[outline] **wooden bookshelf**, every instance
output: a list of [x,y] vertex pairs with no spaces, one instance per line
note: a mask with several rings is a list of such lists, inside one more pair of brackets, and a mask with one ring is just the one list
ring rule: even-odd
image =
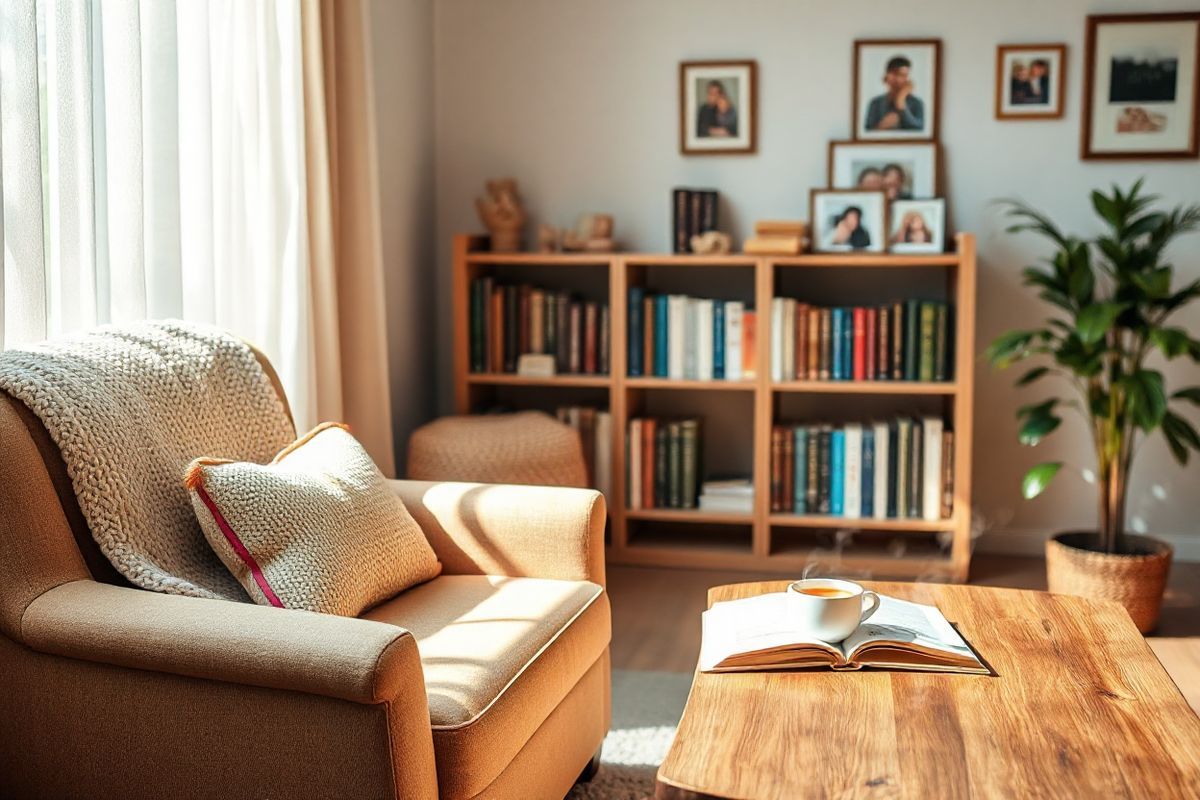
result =
[[[733,255],[489,253],[485,237],[456,235],[453,248],[454,380],[456,413],[484,411],[505,392],[527,393],[503,397],[503,405],[519,408],[526,395],[544,405],[553,402],[607,406],[612,415],[612,493],[607,499],[610,515],[609,561],[623,564],[774,571],[794,575],[810,570],[866,577],[962,581],[967,577],[970,557],[973,378],[975,346],[975,242],[971,234],[959,234],[953,252],[934,255],[837,255],[761,256]],[[770,513],[770,429],[785,416],[783,404],[861,402],[890,405],[899,414],[913,403],[935,403],[955,436],[954,511],[949,519],[850,519],[826,516]],[[855,271],[845,279],[860,287],[873,270],[902,287],[920,271],[925,288],[935,282],[946,301],[954,306],[954,380],[934,383],[895,381],[770,381],[770,335],[766,329],[772,297],[799,270],[818,270],[822,281],[838,283],[837,268]],[[469,371],[469,293],[471,280],[486,274],[517,280],[523,267],[552,275],[557,287],[573,289],[582,274],[596,287],[596,270],[606,270],[604,301],[610,306],[610,375],[561,375],[545,378]],[[656,411],[684,403],[697,392],[750,410],[744,423],[752,440],[750,472],[756,490],[753,514],[721,513],[689,509],[628,509],[624,482],[625,434],[629,419],[652,400]],[[686,380],[627,376],[627,289],[664,270],[687,270],[688,294],[729,299],[711,281],[718,272],[748,282],[748,306],[760,310],[756,377],[742,381]],[[839,549],[837,538],[843,531],[855,531],[855,543]]]

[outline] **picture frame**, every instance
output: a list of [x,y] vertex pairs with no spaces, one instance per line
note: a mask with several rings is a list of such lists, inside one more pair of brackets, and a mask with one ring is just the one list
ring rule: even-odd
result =
[[1200,154],[1198,127],[1200,123],[1200,12],[1094,15],[1087,17],[1085,48],[1081,132],[1081,160],[1196,159]]
[[752,154],[757,151],[757,92],[758,68],[755,60],[707,60],[679,62],[680,152],[685,155],[737,155]]
[[846,254],[885,253],[888,236],[888,202],[884,191],[874,191],[831,189],[811,189],[809,203],[809,218],[812,226],[811,247],[813,253],[839,253]]
[[[930,199],[940,195],[940,146],[934,142],[920,142],[835,140],[829,142],[827,158],[827,185],[834,189],[883,189],[888,195],[888,200],[905,199]],[[891,179],[897,170],[901,174],[898,184]],[[873,183],[865,183],[873,178],[878,180]]]
[[1041,44],[1002,44],[997,46],[995,102],[995,116],[997,120],[1060,120],[1065,114],[1067,49],[1066,43],[1045,43]]
[[890,252],[901,254],[938,254],[944,252],[947,239],[945,198],[933,198],[918,200],[896,200],[891,202],[888,215],[888,244]]
[[[851,130],[854,140],[925,141],[938,141],[940,121],[941,38],[915,38],[911,39],[860,39],[853,43],[853,92]],[[898,93],[904,95],[903,112],[895,107]]]

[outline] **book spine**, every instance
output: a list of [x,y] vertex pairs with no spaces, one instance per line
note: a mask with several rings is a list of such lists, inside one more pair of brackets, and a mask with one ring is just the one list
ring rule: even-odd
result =
[[783,444],[784,428],[774,425],[771,432],[770,449],[770,511],[774,513],[782,511],[783,505],[782,479],[783,473]]
[[568,373],[579,374],[582,370],[583,350],[583,310],[580,303],[573,301],[570,305],[569,317],[570,339]]
[[842,350],[845,342],[842,333],[844,322],[844,309],[835,307],[831,312],[831,363],[830,367],[832,380],[842,380],[846,377],[842,374],[843,359]]
[[584,306],[584,338],[583,371],[588,374],[596,374],[598,366],[597,334],[598,330],[598,308],[595,302],[587,302]]
[[530,301],[531,287],[527,285],[521,285],[518,290],[518,344],[517,357],[530,352],[531,330],[531,322]]
[[725,304],[725,378],[732,381],[741,380],[743,363],[742,356],[743,318],[744,305],[738,301],[730,301]]
[[878,308],[876,380],[891,380],[891,325],[890,321],[891,311],[889,307],[885,305]]
[[691,241],[692,237],[702,232],[703,208],[703,191],[689,191],[688,238],[688,249],[691,253]]
[[918,380],[927,382],[932,381],[935,373],[934,364],[934,334],[936,311],[933,303],[920,303],[920,334],[918,372]]
[[861,467],[862,444],[862,426],[858,424],[849,424],[844,427],[844,446],[843,515],[849,518],[860,518],[862,511],[861,485],[862,479]]
[[891,466],[889,459],[889,446],[890,442],[889,429],[887,423],[875,423],[874,428],[875,458],[876,465],[874,481],[873,516],[877,519],[883,519],[888,516],[889,490],[889,482]]
[[685,420],[680,423],[681,428],[682,494],[682,508],[694,508],[697,504],[700,478],[699,474],[700,452],[699,425],[698,420]]
[[819,380],[832,380],[832,308],[822,308],[820,314],[820,335]]
[[895,506],[895,513],[888,515],[899,518],[907,518],[909,514],[908,502],[909,498],[909,472],[910,460],[909,449],[910,445],[911,423],[908,419],[900,418],[896,424],[896,435]]
[[642,358],[644,351],[644,345],[643,338],[645,333],[644,312],[644,290],[640,287],[630,287],[628,293],[628,375],[632,377],[639,377],[644,375]]
[[482,372],[484,368],[483,363],[483,303],[482,299],[483,283],[481,279],[471,281],[469,296],[469,367],[471,372]]
[[807,375],[807,347],[809,306],[805,303],[797,303],[795,309],[795,324],[793,377],[798,380],[804,380]]
[[497,286],[491,290],[490,339],[489,372],[501,372],[504,368],[505,336],[504,321],[505,296],[503,287]]
[[718,230],[718,194],[716,191],[708,190],[700,193],[702,197],[702,204],[701,221],[699,233],[704,233],[710,231]]
[[814,381],[820,379],[821,345],[821,317],[822,309],[810,307],[808,312],[807,357],[807,380]]
[[713,379],[714,373],[714,301],[710,299],[701,299],[696,302],[696,325],[695,330],[697,379],[707,381]]
[[782,344],[783,332],[783,298],[773,298],[771,303],[770,316],[770,377],[773,383],[783,381],[783,348]]
[[643,421],[641,434],[642,438],[642,455],[641,469],[642,487],[641,492],[644,508],[654,508],[655,451],[657,422],[654,418],[648,418]]
[[519,352],[519,312],[520,308],[519,293],[516,286],[505,286],[505,318],[504,322],[505,336],[504,359],[504,371],[511,373],[516,371],[516,363]]
[[942,449],[941,502],[940,514],[943,519],[948,519],[953,516],[954,504],[954,436],[952,431],[943,430]]
[[785,298],[783,305],[783,323],[782,348],[783,352],[782,367],[782,376],[785,381],[795,380],[795,323],[796,301]]
[[668,432],[668,508],[682,508],[682,474],[681,451],[681,428],[678,422],[669,423]]
[[655,377],[667,377],[669,373],[669,362],[670,298],[666,295],[657,295],[655,299],[654,357]]
[[798,514],[804,514],[808,512],[807,498],[808,484],[808,455],[807,430],[803,427],[797,426],[792,429],[793,443],[793,484],[794,512]]
[[673,190],[672,200],[673,206],[673,224],[674,236],[673,249],[675,253],[689,253],[690,247],[687,226],[687,222],[689,210],[689,190],[677,188]]
[[818,427],[809,425],[806,429],[806,505],[807,513],[815,513],[819,511],[820,478],[819,457],[820,440]]
[[865,321],[865,365],[864,372],[866,380],[875,380],[877,375],[878,345],[877,339],[878,315],[877,309],[873,307],[864,309]]
[[557,296],[552,292],[546,292],[544,301],[545,337],[543,353],[553,356],[557,351],[557,334],[558,330],[557,319]]
[[827,426],[820,428],[819,436],[818,459],[818,498],[817,505],[818,513],[825,514],[831,513],[831,449],[832,429]]
[[922,507],[924,519],[928,521],[936,521],[941,518],[942,488],[942,443],[943,421],[937,417],[927,417],[922,421],[923,447]]
[[919,375],[920,301],[910,300],[905,303],[904,314],[903,376],[903,380],[916,381]]
[[697,329],[699,313],[699,299],[688,297],[685,300],[685,307],[684,340],[685,344],[684,361],[684,378],[693,380],[699,378],[698,361],[698,340]]
[[782,431],[782,466],[783,472],[781,481],[782,499],[782,511],[787,512],[793,511],[795,502],[794,489],[794,463],[793,440],[789,430],[786,426]]
[[866,317],[865,308],[855,307],[852,311],[853,326],[852,343],[852,373],[854,381],[861,381],[866,380],[866,364],[867,360],[866,349],[867,342],[866,337]]
[[893,380],[904,380],[904,348],[905,328],[903,311],[904,307],[902,303],[897,302],[892,305],[892,354],[891,363]]
[[712,314],[712,379],[717,380],[724,380],[726,372],[725,366],[726,346],[726,322],[725,318],[726,308],[726,303],[719,300],[711,300],[707,302]]
[[854,337],[852,308],[843,308],[843,322],[842,335],[843,339],[842,350],[842,357],[843,361],[841,371],[844,380],[851,380],[853,376],[853,343]]
[[909,518],[918,518],[922,517],[923,485],[922,433],[920,421],[914,420],[910,429],[909,460],[909,483],[908,514]]
[[545,293],[540,289],[533,288],[529,294],[529,308],[530,328],[528,353],[540,354],[544,352],[545,340],[545,326],[544,313]]
[[744,310],[742,316],[742,357],[743,361],[742,374],[743,379],[750,380],[757,376],[757,314],[755,310]]
[[935,312],[934,339],[934,352],[933,356],[934,368],[933,380],[941,382],[948,380],[950,371],[948,354],[949,350],[949,307],[944,303],[938,303]]
[[872,426],[865,426],[862,431],[862,446],[860,495],[861,499],[861,517],[866,518],[874,518],[875,462],[875,443],[874,430]]
[[611,317],[608,304],[600,304],[598,310],[599,321],[597,334],[598,358],[597,368],[599,373],[606,375],[611,373]]
[[668,507],[669,501],[669,433],[665,424],[656,425],[655,444],[654,484],[653,502],[655,507]]
[[681,295],[672,295],[669,299],[668,321],[669,331],[667,339],[668,353],[668,376],[672,379],[683,379],[686,344],[685,338],[687,298]]
[[641,468],[642,470],[642,419],[635,418],[629,421],[627,440],[627,484],[629,496],[629,508],[636,510],[643,508]]
[[569,294],[564,291],[559,293],[556,300],[556,323],[557,327],[556,338],[556,368],[559,373],[567,373],[570,369],[571,337],[572,333],[571,310],[571,303]]
[[845,509],[844,503],[845,479],[845,430],[836,427],[831,433],[830,448],[830,513],[835,516],[843,516]]

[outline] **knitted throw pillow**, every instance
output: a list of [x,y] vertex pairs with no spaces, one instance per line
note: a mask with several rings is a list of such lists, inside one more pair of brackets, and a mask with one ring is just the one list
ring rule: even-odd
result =
[[256,603],[352,617],[414,585],[437,576],[442,568],[422,531],[364,449],[342,424],[324,423],[287,447],[266,465],[209,458],[196,459],[189,467],[185,479],[194,509],[209,544]]

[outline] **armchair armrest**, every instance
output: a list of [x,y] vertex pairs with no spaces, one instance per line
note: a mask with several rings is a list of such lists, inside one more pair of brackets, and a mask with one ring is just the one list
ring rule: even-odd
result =
[[603,586],[605,582],[604,552],[605,502],[603,495],[593,490],[555,487],[412,481],[389,481],[425,533],[447,574],[484,574],[592,581]]
[[416,643],[409,631],[386,623],[217,600],[168,595],[82,580],[64,584],[42,594],[27,607],[21,620],[22,641],[34,651],[124,667],[254,686],[303,692],[367,704],[387,702],[402,692],[410,695],[419,686],[422,712],[426,714],[423,676]]

